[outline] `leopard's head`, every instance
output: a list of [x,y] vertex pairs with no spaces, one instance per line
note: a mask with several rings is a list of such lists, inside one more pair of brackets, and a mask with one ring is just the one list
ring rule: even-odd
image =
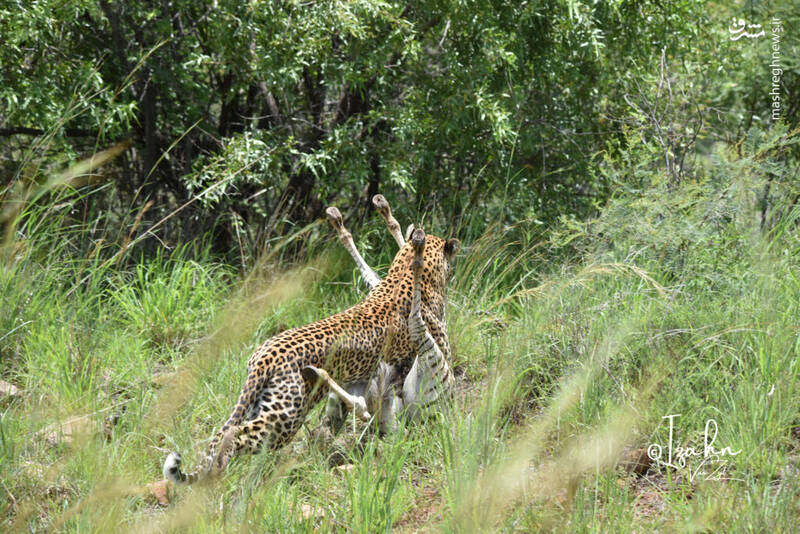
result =
[[[460,246],[458,239],[446,240],[434,235],[426,234],[425,239],[423,257],[424,261],[421,282],[421,290],[423,301],[430,304],[436,302],[443,305],[447,284],[451,278],[454,271],[454,261]],[[414,248],[410,240],[397,253],[391,265],[385,281],[390,284],[400,288],[401,292],[410,292],[413,286],[412,262],[414,258]],[[436,306],[437,310],[442,306]]]
[[443,293],[447,284],[452,277],[454,270],[454,263],[455,257],[460,247],[458,239],[452,238],[448,240],[432,235],[426,235],[424,252],[423,289],[423,293],[432,292],[439,293]]

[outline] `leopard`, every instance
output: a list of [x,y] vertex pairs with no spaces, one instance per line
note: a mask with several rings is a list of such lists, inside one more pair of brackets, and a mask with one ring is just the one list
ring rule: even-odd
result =
[[[452,389],[452,370],[448,363],[450,346],[445,319],[446,292],[453,270],[454,259],[460,245],[456,238],[445,239],[426,233],[417,225],[395,255],[386,276],[373,287],[362,301],[343,311],[309,324],[284,331],[267,340],[257,348],[247,362],[245,380],[240,394],[229,417],[212,438],[204,457],[194,471],[183,472],[181,455],[175,451],[169,454],[161,470],[166,479],[177,484],[191,484],[223,472],[233,457],[243,453],[256,454],[264,450],[277,451],[290,442],[302,426],[309,411],[325,397],[329,389],[336,386],[345,399],[355,400],[364,416],[363,397],[350,395],[346,390],[348,385],[370,383],[382,369],[410,368],[403,384],[403,398],[409,412],[414,413]],[[399,245],[398,234],[390,225],[393,234]]]
[[[323,370],[310,367],[331,389],[322,424],[311,432],[314,440],[330,440],[342,428],[348,409],[364,421],[371,423],[381,437],[397,431],[400,418],[413,422],[420,414],[420,408],[436,401],[441,394],[447,393],[453,384],[449,372],[449,347],[445,345],[446,355],[437,344],[425,338],[428,334],[421,316],[421,308],[416,292],[409,318],[409,331],[418,351],[416,358],[394,365],[381,361],[377,373],[368,382],[362,381],[350,383],[345,390]],[[355,262],[362,280],[370,290],[378,285],[381,279],[362,257],[344,223],[342,215],[336,207],[330,207],[325,211],[329,222],[338,235],[339,240]],[[371,201],[384,220],[390,233],[397,243],[398,247],[402,248],[415,229],[413,224],[409,226],[404,237],[387,201],[384,196],[376,193]],[[446,322],[443,315],[439,318],[446,330]],[[375,417],[370,417],[370,412],[375,413]]]

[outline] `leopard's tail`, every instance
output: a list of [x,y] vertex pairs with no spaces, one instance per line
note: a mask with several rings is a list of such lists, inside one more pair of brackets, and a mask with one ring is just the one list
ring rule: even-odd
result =
[[181,470],[182,458],[178,452],[171,452],[165,461],[162,470],[163,475],[167,480],[177,484],[192,484],[206,477],[213,472],[221,472],[235,452],[232,441],[236,434],[240,425],[249,409],[257,399],[267,381],[271,378],[272,373],[268,372],[260,376],[255,373],[248,375],[248,385],[240,395],[235,408],[226,422],[213,438],[202,461],[194,471],[186,473]]
[[162,471],[164,478],[176,484],[192,484],[200,479],[201,469],[195,471],[187,474],[181,470],[182,458],[180,454],[176,452],[171,452],[168,456],[163,466]]
[[220,472],[226,465],[235,452],[233,448],[232,441],[238,427],[231,423],[233,416],[228,421],[214,437],[208,447],[207,451],[199,465],[191,472],[185,473],[181,470],[182,458],[178,452],[171,452],[165,461],[162,470],[165,479],[176,484],[192,484],[209,476],[213,472]]

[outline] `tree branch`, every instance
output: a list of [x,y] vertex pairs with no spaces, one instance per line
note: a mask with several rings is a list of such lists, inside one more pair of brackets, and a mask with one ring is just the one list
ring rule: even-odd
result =
[[[17,135],[25,135],[40,136],[45,135],[50,132],[39,128],[20,127],[13,127],[9,128],[4,128],[0,129],[0,137],[7,137]],[[67,137],[95,137],[100,133],[96,130],[90,130],[75,128],[64,128],[63,131]]]

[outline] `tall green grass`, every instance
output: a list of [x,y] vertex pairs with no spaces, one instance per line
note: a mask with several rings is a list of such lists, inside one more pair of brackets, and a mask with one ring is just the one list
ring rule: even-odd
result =
[[[302,231],[315,235],[309,261],[291,266],[271,259],[242,276],[200,246],[164,250],[149,256],[120,253],[126,240],[102,232],[102,215],[76,218],[68,206],[78,206],[92,189],[70,191],[26,205],[4,245],[0,290],[0,377],[24,390],[21,399],[0,399],[0,529],[16,531],[281,531],[303,532],[472,531],[794,531],[800,517],[798,465],[800,438],[798,303],[800,299],[797,184],[773,183],[767,222],[762,224],[760,197],[777,160],[756,145],[739,153],[720,151],[699,166],[695,177],[682,184],[662,182],[655,171],[645,188],[620,193],[589,222],[568,221],[544,234],[535,224],[490,225],[480,237],[466,240],[450,293],[448,317],[458,389],[451,403],[434,411],[421,423],[403,425],[397,435],[380,440],[351,421],[337,446],[351,468],[330,468],[334,448],[313,443],[304,429],[284,451],[236,459],[220,481],[173,491],[169,508],[158,504],[144,485],[158,479],[166,452],[177,448],[193,466],[206,440],[228,414],[241,387],[247,358],[259,343],[280,330],[320,318],[356,302],[362,295],[346,257],[317,225]],[[675,444],[702,447],[704,426],[710,417],[719,424],[718,445],[743,452],[723,460],[720,476],[689,479],[689,471],[653,465],[643,477],[631,474],[617,463],[630,451],[668,442],[664,416],[677,413]],[[373,220],[359,234],[367,260],[384,272],[395,245]],[[81,422],[68,432],[60,423],[78,417]],[[309,416],[309,429],[321,419],[320,407]],[[428,228],[433,234],[449,234],[446,228]]]

